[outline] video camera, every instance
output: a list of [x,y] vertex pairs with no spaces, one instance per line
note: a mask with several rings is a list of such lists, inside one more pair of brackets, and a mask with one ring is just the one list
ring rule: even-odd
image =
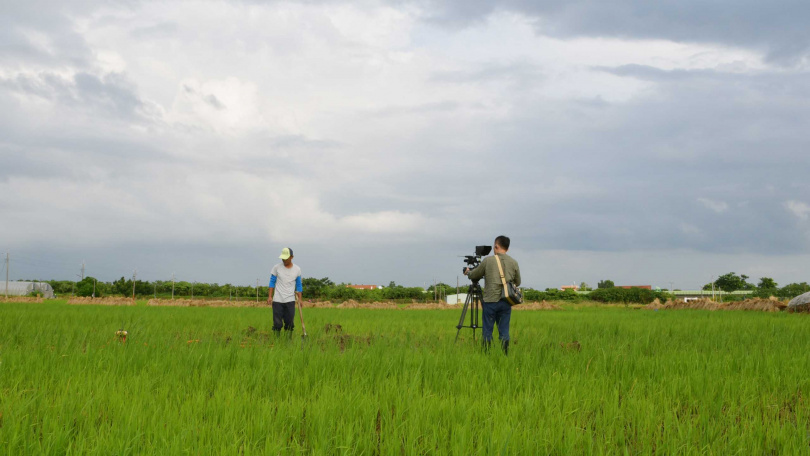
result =
[[462,273],[468,268],[473,269],[479,265],[482,257],[487,255],[492,251],[492,246],[487,245],[475,246],[475,255],[464,256],[464,260],[467,266],[462,268]]

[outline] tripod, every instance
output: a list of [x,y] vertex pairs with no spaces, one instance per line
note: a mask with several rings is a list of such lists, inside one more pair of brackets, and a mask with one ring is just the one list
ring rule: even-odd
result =
[[[468,292],[457,327],[458,330],[455,341],[457,342],[461,329],[465,327],[470,327],[473,331],[473,340],[475,340],[475,332],[478,327],[479,329],[479,311],[483,302],[483,295],[482,290],[478,281],[472,281],[468,288]],[[465,325],[464,322],[468,309],[470,313],[469,325]]]

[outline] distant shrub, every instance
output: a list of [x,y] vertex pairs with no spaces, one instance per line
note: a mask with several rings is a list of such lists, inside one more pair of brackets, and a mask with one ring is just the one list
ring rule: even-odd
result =
[[569,289],[563,291],[555,289],[547,289],[544,291],[540,291],[526,288],[528,289],[524,289],[524,299],[528,301],[562,301],[577,302],[583,300],[584,298],[573,290]]
[[610,303],[624,303],[647,304],[653,302],[656,298],[663,302],[672,296],[664,292],[650,290],[636,287],[627,289],[615,287],[613,288],[605,288],[594,290],[587,295],[588,299],[599,302]]

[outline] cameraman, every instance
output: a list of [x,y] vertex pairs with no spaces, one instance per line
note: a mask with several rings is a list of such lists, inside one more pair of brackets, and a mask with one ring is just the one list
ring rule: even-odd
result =
[[509,303],[503,296],[503,286],[495,256],[500,260],[505,280],[519,286],[521,282],[520,272],[518,262],[507,254],[510,244],[510,239],[505,236],[499,236],[494,240],[493,251],[493,256],[484,258],[478,266],[471,270],[467,268],[465,272],[469,279],[475,281],[485,278],[482,307],[483,313],[483,345],[485,350],[489,350],[492,340],[494,324],[498,325],[499,337],[504,353],[508,355],[509,339],[509,328],[511,313],[511,307]]

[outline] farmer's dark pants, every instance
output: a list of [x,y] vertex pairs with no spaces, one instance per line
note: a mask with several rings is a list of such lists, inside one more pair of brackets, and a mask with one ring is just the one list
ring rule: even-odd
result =
[[509,327],[511,315],[511,307],[507,301],[503,299],[497,302],[491,303],[484,302],[482,305],[483,323],[482,331],[484,343],[491,342],[493,335],[493,327],[497,324],[500,339],[507,342],[510,338],[509,333]]
[[282,328],[286,331],[293,331],[294,327],[295,302],[280,303],[275,301],[272,303],[273,315],[273,331],[279,333]]

